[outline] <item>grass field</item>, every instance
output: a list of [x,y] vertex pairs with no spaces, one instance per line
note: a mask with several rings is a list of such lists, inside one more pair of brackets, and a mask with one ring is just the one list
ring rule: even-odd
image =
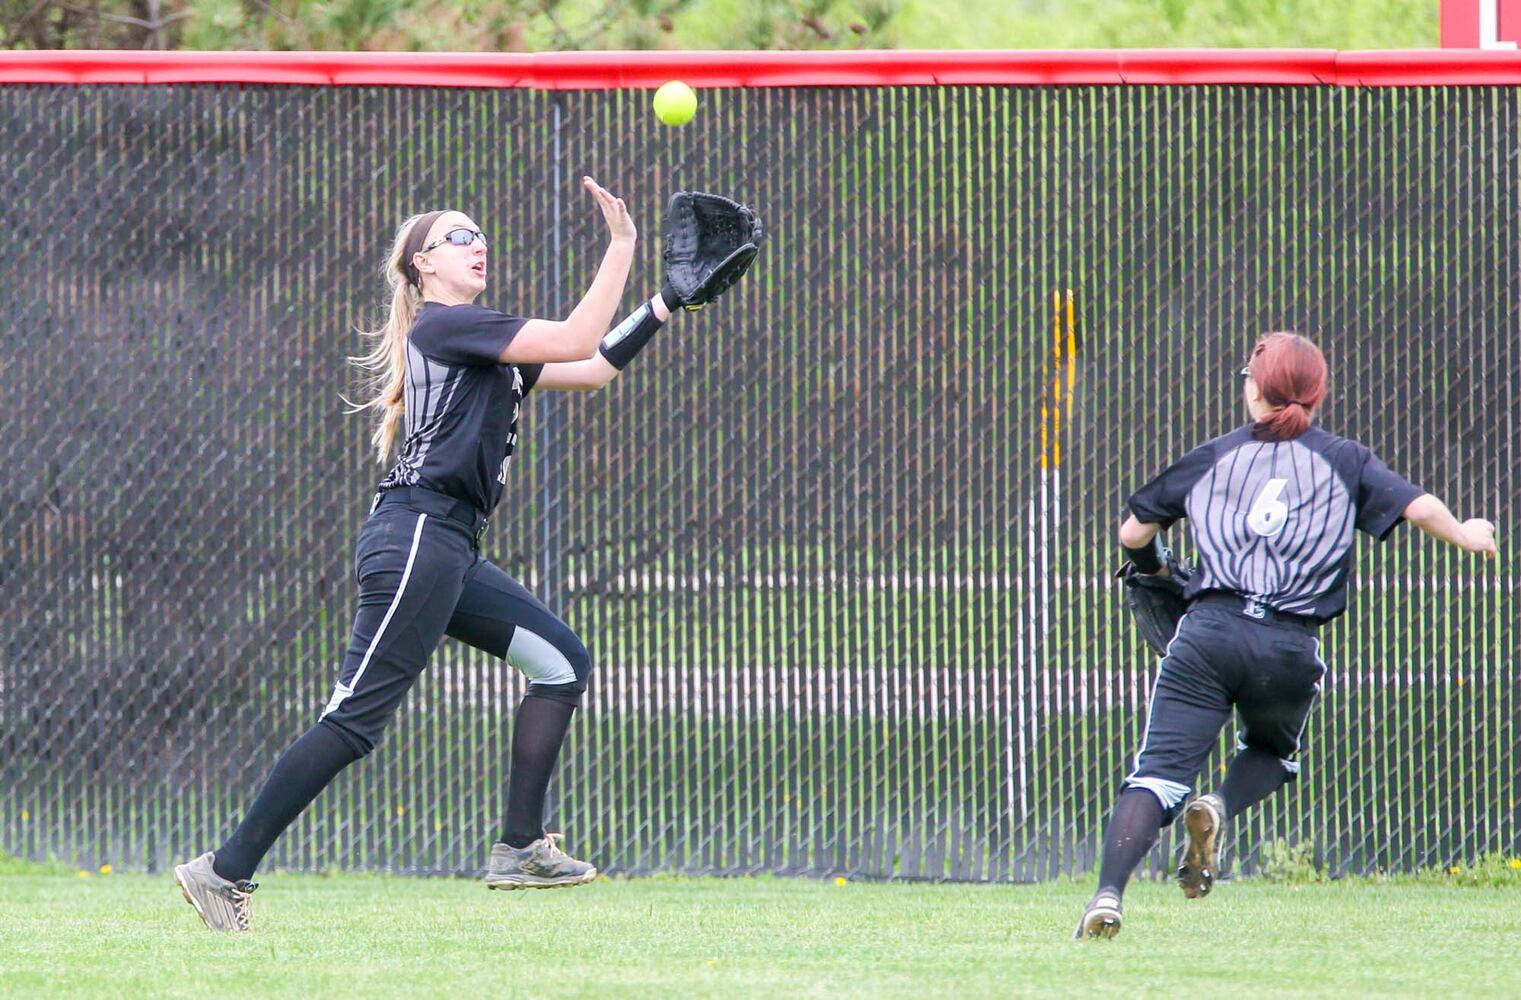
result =
[[1129,895],[1125,930],[1115,941],[1073,942],[1069,937],[1091,882],[1032,885],[866,884],[776,879],[606,879],[577,891],[490,893],[473,880],[271,874],[255,898],[255,932],[222,936],[205,931],[168,876],[39,874],[20,866],[0,873],[0,995],[10,997],[121,996],[694,997],[989,997],[1021,994],[1147,996],[1234,994],[1253,997],[1521,995],[1519,890],[1457,887],[1408,881],[1286,885],[1247,881],[1223,885],[1206,901],[1185,901],[1171,885],[1140,884]]

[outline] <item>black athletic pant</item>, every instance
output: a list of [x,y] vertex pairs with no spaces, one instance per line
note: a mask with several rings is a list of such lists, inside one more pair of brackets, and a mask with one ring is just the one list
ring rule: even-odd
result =
[[1232,595],[1210,594],[1195,602],[1184,616],[1161,664],[1152,690],[1145,735],[1132,772],[1124,779],[1127,787],[1150,790],[1164,806],[1163,823],[1171,822],[1180,810],[1233,708],[1238,716],[1237,750],[1270,753],[1282,769],[1282,781],[1292,780],[1300,770],[1297,759],[1307,719],[1320,689],[1326,666],[1320,661],[1314,621],[1270,612]]
[[1141,750],[1112,812],[1105,834],[1098,889],[1122,894],[1132,872],[1156,842],[1159,830],[1176,818],[1234,706],[1241,720],[1236,753],[1220,791],[1229,814],[1236,814],[1271,794],[1296,775],[1304,728],[1324,674],[1312,620],[1277,614],[1234,595],[1210,594],[1196,601],[1181,621],[1163,659],[1153,687]]
[[429,655],[446,634],[509,661],[531,679],[529,694],[577,704],[590,672],[590,655],[574,632],[517,581],[478,554],[469,512],[443,495],[413,488],[386,492],[360,532],[355,557],[360,596],[353,632],[334,692],[322,714],[322,722],[336,729],[361,754],[373,749],[400,702],[423,669]]
[[385,492],[361,529],[355,557],[360,599],[352,634],[335,688],[316,727],[298,740],[280,760],[241,825],[216,854],[216,871],[230,879],[247,878],[280,833],[343,767],[372,750],[437,644],[447,634],[508,661],[531,679],[516,721],[507,839],[521,842],[542,834],[543,796],[570,716],[587,686],[590,656],[575,633],[512,577],[479,555],[476,537],[482,517],[471,507],[444,495],[413,487]]

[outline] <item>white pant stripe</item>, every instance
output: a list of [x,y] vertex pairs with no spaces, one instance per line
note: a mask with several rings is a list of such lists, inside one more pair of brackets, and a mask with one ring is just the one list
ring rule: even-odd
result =
[[328,703],[321,714],[323,718],[338,708],[346,698],[354,692],[395,611],[402,599],[413,567],[427,514],[419,514],[405,567],[396,592],[350,683],[346,687],[340,678]]
[[1143,733],[1143,741],[1133,761],[1133,769],[1139,768],[1141,760],[1146,748],[1149,739],[1155,702],[1156,689],[1160,681],[1162,666],[1186,619],[1188,612],[1185,612],[1180,618],[1173,635],[1169,640],[1163,656],[1159,663],[1157,674],[1153,680],[1148,695],[1148,707],[1147,718]]
[[[1314,637],[1313,642],[1315,643],[1314,658],[1320,669],[1320,677],[1314,685],[1316,698],[1311,701],[1294,742],[1294,749],[1296,753],[1300,749],[1304,732],[1307,726],[1309,717],[1313,711],[1317,700],[1322,688],[1322,682],[1327,671],[1327,666],[1319,655],[1320,647],[1319,637]],[[1280,759],[1280,763],[1289,773],[1297,775],[1300,771],[1300,766],[1297,761],[1286,759]]]

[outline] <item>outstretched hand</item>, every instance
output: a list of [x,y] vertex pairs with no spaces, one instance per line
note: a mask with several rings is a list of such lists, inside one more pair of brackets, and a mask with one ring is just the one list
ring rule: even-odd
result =
[[1461,526],[1465,542],[1464,546],[1468,551],[1478,553],[1485,556],[1497,556],[1497,546],[1495,540],[1495,525],[1487,520],[1476,518],[1463,522]]
[[616,197],[599,185],[590,177],[586,175],[583,179],[583,186],[596,200],[607,224],[610,236],[614,240],[636,241],[637,237],[637,230],[622,199]]

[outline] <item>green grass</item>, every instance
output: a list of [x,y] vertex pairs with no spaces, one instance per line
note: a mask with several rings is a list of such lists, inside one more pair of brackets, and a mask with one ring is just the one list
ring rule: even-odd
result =
[[1255,996],[1521,995],[1521,967],[1513,953],[1521,929],[1515,888],[1461,888],[1412,880],[1295,885],[1237,882],[1198,902],[1185,901],[1172,887],[1147,882],[1131,890],[1123,935],[1113,942],[1075,942],[1067,938],[1092,885],[1087,881],[1018,886],[836,883],[769,878],[604,880],[575,892],[489,893],[475,881],[351,876],[270,875],[256,896],[256,932],[236,937],[204,931],[168,876],[24,874],[13,866],[0,879],[0,995],[11,996],[490,996],[817,996],[947,997],[1081,994],[1162,996],[1235,994]]

